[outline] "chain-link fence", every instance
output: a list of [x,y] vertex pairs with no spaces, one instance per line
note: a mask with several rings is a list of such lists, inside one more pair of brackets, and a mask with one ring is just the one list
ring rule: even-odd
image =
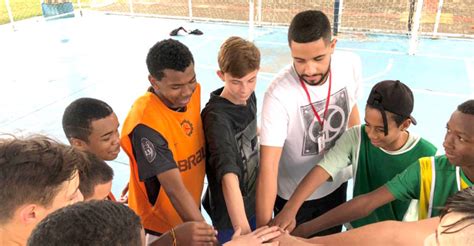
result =
[[[162,16],[187,19],[244,22],[249,22],[250,5],[253,5],[255,14],[254,18],[256,25],[287,25],[295,14],[306,9],[319,9],[325,12],[331,20],[341,32],[348,31],[394,33],[410,33],[418,21],[419,34],[428,35],[460,36],[474,38],[474,0],[322,0],[318,1],[302,0],[71,0],[8,0],[0,0],[0,24],[9,23],[37,16],[51,17],[67,15],[79,11],[91,11],[120,14],[144,16]],[[416,15],[417,7],[420,3],[420,15]],[[10,19],[8,12],[11,12]]]

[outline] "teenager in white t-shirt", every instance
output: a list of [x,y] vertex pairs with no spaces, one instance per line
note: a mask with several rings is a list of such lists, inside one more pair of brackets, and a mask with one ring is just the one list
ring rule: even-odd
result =
[[[267,90],[264,98],[261,123],[261,165],[257,185],[257,196],[256,205],[257,225],[274,224],[286,229],[314,218],[344,202],[346,194],[346,181],[351,175],[350,169],[340,172],[333,181],[326,183],[309,197],[299,210],[295,221],[289,224],[279,220],[278,213],[304,177],[323,157],[347,128],[360,123],[359,113],[356,104],[361,79],[360,58],[354,54],[346,52],[334,52],[337,40],[331,38],[330,24],[326,15],[319,11],[310,10],[297,14],[290,24],[288,37],[293,63],[280,72]],[[320,233],[323,235],[340,231],[341,226]],[[271,222],[273,210],[277,216]]]

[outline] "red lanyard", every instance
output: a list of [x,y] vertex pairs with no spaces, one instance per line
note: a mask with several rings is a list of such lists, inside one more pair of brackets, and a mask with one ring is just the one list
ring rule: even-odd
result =
[[332,78],[331,70],[329,70],[329,84],[328,93],[323,117],[322,121],[321,119],[313,104],[309,93],[304,81],[300,78],[300,82],[307,96],[308,100],[309,103],[313,111],[313,112],[317,119],[322,129],[324,126],[324,120],[326,117],[330,100],[330,94],[331,90]]

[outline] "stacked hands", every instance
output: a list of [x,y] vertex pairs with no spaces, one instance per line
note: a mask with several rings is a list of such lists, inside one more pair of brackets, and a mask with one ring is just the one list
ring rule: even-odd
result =
[[268,225],[271,226],[276,226],[289,233],[294,236],[306,238],[312,235],[305,230],[305,224],[307,223],[303,223],[296,227],[296,213],[291,212],[290,209],[284,209],[277,214],[274,219],[270,221]]
[[[254,231],[245,235],[241,235],[241,228],[237,227],[231,241],[224,244],[224,246],[256,246],[263,245],[267,246],[288,245],[293,245],[303,243],[296,238],[289,235],[288,231],[284,230],[277,226],[262,226]],[[200,246],[209,245],[218,245],[217,232],[212,226],[204,222],[187,222],[178,226],[174,229],[176,234],[177,244],[182,245]],[[190,237],[185,235],[193,235]]]

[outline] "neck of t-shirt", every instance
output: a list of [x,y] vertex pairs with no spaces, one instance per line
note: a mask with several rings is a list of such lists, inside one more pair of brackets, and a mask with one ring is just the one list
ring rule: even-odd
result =
[[151,89],[149,89],[149,92],[151,92],[157,96],[159,100],[160,100],[171,110],[178,112],[185,112],[186,110],[186,105],[185,107],[181,107],[175,108],[171,107],[170,104],[167,99],[161,96],[161,94],[157,93],[151,86]]
[[399,150],[403,148],[407,143],[409,139],[409,133],[408,131],[404,131],[402,132],[403,136],[400,138],[398,138],[402,141],[395,143],[394,147],[386,148],[383,149],[390,152],[394,152]]

